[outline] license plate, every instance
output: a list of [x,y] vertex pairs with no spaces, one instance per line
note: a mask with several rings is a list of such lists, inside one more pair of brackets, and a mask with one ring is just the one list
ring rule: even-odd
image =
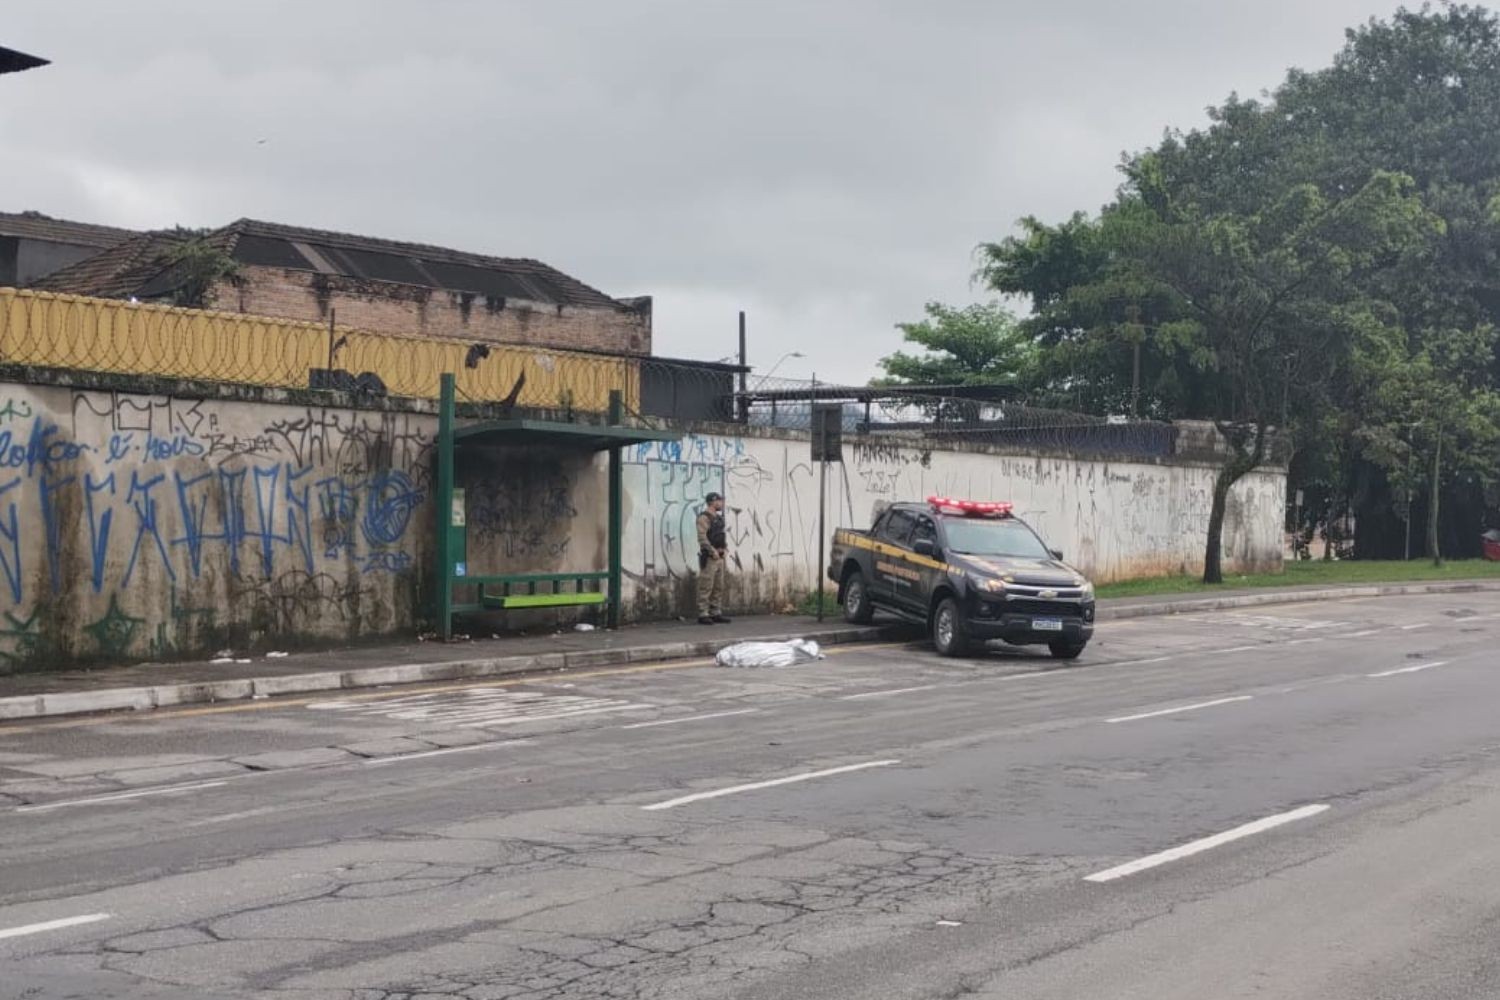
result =
[[1063,631],[1063,622],[1059,619],[1040,619],[1033,619],[1032,626],[1035,631],[1058,632]]

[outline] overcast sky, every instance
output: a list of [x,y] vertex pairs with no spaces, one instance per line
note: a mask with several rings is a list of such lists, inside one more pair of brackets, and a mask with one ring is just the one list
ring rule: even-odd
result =
[[864,381],[901,338],[893,323],[918,317],[927,299],[964,303],[986,295],[970,285],[976,243],[1005,237],[1026,213],[1055,219],[1109,200],[1120,153],[1152,144],[1166,127],[1201,124],[1205,105],[1276,85],[1289,66],[1325,66],[1349,26],[1396,9],[1377,0],[934,0],[927,4],[878,0],[613,0],[280,2],[6,0],[0,43],[54,60],[54,66],[0,78],[0,207],[131,227],[216,226],[241,216],[542,259],[611,294],[656,296],[656,354],[714,359],[734,352],[737,309],[749,311],[752,364],[765,371],[785,352],[799,350],[776,374]]

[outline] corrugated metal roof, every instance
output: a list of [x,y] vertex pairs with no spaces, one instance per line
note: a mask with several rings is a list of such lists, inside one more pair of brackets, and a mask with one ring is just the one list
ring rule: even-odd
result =
[[91,246],[103,249],[112,247],[140,234],[136,231],[55,218],[36,211],[25,211],[18,213],[0,212],[0,236],[13,237],[81,246]]
[[[624,310],[633,308],[547,265],[532,259],[492,257],[449,249],[241,219],[204,237],[244,265],[289,269],[508,299],[520,299],[557,305]],[[153,297],[169,293],[174,281],[164,254],[188,237],[185,233],[164,231],[139,235],[94,257],[62,269],[36,282],[35,287],[53,291],[121,298],[132,296]]]
[[427,245],[241,219],[219,231],[231,235],[230,252],[242,263],[284,267],[484,295],[597,308],[621,308],[621,302],[540,261],[526,258],[501,258]]

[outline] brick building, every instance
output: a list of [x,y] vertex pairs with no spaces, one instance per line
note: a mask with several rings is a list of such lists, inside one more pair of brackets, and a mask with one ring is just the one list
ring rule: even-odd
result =
[[[332,314],[339,324],[368,330],[622,354],[651,354],[651,298],[615,299],[537,260],[487,256],[431,246],[294,227],[243,219],[198,238],[234,261],[236,273],[213,288],[213,309],[326,323]],[[184,269],[172,261],[172,252],[192,236],[179,232],[154,232],[139,235],[35,281],[32,288],[83,295],[170,301],[185,282]]]

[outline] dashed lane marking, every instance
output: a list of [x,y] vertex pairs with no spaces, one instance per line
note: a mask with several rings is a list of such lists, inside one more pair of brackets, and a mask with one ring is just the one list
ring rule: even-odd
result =
[[1435,661],[1422,664],[1367,674],[1371,678],[1381,678],[1424,671],[1446,665],[1448,661]]
[[1217,699],[1209,701],[1159,710],[1105,719],[1109,723],[1119,723],[1147,719],[1176,714],[1243,701],[1252,700],[1252,695],[1242,695]]
[[928,684],[903,688],[875,690],[840,696],[838,700],[856,700],[878,698],[932,690],[944,685],[934,684]]
[[691,716],[670,718],[630,724],[620,727],[626,730],[658,727],[683,723],[688,723],[741,715],[758,713],[759,709],[751,708],[716,712]]
[[790,775],[779,778],[690,794],[640,807],[646,811],[660,811],[710,799],[849,773],[899,764],[900,760],[886,759]]
[[153,796],[184,794],[224,786],[226,781],[210,781],[94,796],[86,798],[56,801],[17,807],[14,812],[21,813],[46,812],[64,808],[102,804],[108,804]]
[[4,939],[20,937],[94,923],[110,919],[111,914],[97,913],[66,918],[10,928],[0,929],[0,939]]
[[1328,810],[1330,806],[1326,804],[1313,804],[1251,822],[1216,835],[1204,838],[1103,871],[1085,877],[1085,881],[1104,883],[1128,876],[1209,850],[1290,823],[1317,815]]

